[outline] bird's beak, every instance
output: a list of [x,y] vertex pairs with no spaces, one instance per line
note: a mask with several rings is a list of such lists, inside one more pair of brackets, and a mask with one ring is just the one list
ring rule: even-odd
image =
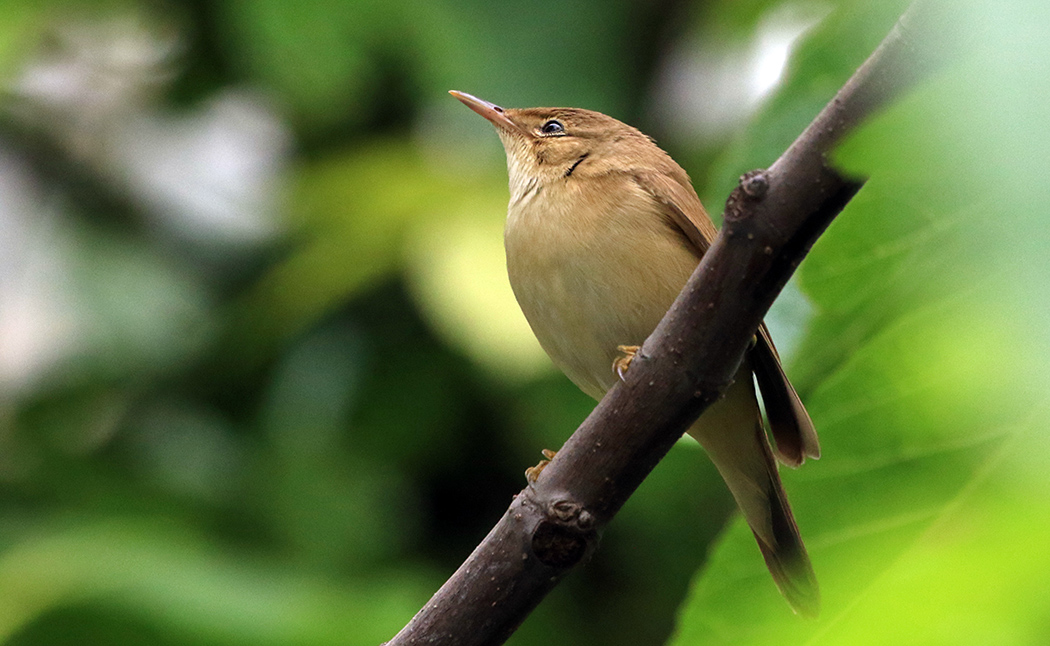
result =
[[453,90],[448,92],[477,113],[488,120],[499,129],[513,132],[523,134],[522,129],[509,118],[503,108],[487,101],[485,101],[469,94]]

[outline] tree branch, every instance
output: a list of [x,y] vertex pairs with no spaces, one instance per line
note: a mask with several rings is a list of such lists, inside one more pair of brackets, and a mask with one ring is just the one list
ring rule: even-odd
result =
[[596,547],[599,533],[694,420],[727,389],[751,339],[773,301],[816,240],[859,189],[863,181],[845,178],[827,164],[826,153],[861,121],[912,86],[930,68],[918,54],[916,41],[910,36],[913,8],[802,134],[768,170],[748,173],[728,198],[722,230],[674,304],[634,360],[624,382],[611,389],[535,482],[517,495],[507,512],[473,553],[401,632],[389,642],[389,646],[415,644],[475,646],[502,644],[549,591]]

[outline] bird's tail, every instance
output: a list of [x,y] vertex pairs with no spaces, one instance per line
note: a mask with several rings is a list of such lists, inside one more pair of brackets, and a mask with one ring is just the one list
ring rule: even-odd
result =
[[766,564],[776,584],[793,609],[802,615],[815,616],[819,610],[819,589],[814,572],[783,488],[772,451],[763,426],[753,385],[750,366],[745,362],[724,399],[711,406],[688,432],[703,446],[725,481],[756,538]]

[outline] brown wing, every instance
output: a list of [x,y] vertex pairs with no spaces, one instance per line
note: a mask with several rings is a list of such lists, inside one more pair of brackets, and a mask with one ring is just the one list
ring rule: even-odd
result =
[[793,467],[801,465],[807,457],[818,459],[820,455],[820,448],[815,428],[803,404],[786,376],[766,325],[762,323],[756,335],[756,343],[749,352],[751,363],[764,403],[772,435],[775,441],[777,457],[784,463]]
[[[795,610],[814,617],[819,609],[819,587],[780,480],[758,409],[752,384],[744,382],[730,388],[725,399],[710,408],[689,431],[703,446],[722,475],[756,537],[764,559],[778,587]],[[820,457],[816,434],[809,416],[784,373],[764,322],[756,334],[757,340],[748,357],[764,399],[778,458],[787,464],[798,467],[806,457]],[[670,172],[635,175],[636,181],[666,207],[666,212],[695,247],[698,259],[708,249],[717,232],[683,171],[675,166]],[[752,424],[753,433],[725,433],[726,429],[745,429]]]
[[[819,443],[814,426],[804,406],[785,374],[768,330],[763,322],[756,335],[756,343],[749,353],[752,365],[765,406],[770,428],[776,447],[776,455],[785,464],[796,467],[802,464],[807,456],[816,459],[820,456]],[[696,248],[698,257],[705,253],[717,232],[684,172],[677,168],[670,172],[638,173],[634,175],[635,181],[665,206],[671,218]]]
[[695,247],[699,258],[708,249],[717,232],[707,213],[689,182],[687,174],[679,169],[680,180],[667,173],[656,172],[636,173],[632,176],[636,183],[666,207],[667,213]]

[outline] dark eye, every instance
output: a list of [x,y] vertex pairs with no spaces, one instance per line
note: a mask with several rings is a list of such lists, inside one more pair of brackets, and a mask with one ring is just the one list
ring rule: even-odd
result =
[[565,129],[562,123],[556,120],[550,120],[541,125],[540,131],[542,134],[549,135],[561,134],[565,132]]

